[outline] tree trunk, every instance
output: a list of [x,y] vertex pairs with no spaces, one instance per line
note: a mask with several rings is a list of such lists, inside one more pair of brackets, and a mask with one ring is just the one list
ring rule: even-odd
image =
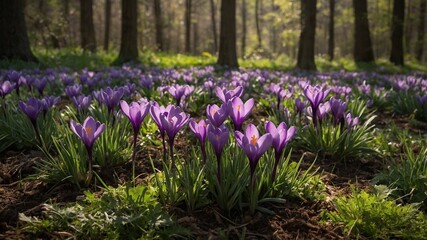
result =
[[244,57],[245,57],[246,51],[246,43],[247,25],[247,15],[246,0],[242,0],[241,10],[242,16],[242,28],[241,45],[241,56]]
[[372,44],[369,27],[367,7],[367,0],[353,0],[353,6],[355,17],[355,37],[354,42],[355,40],[354,53],[354,59],[356,63],[361,63],[365,62],[367,63],[375,61],[373,51]]
[[[275,53],[277,52],[277,26],[275,25],[274,18],[271,22],[271,40],[270,40],[272,52]],[[275,3],[275,0],[271,0],[271,10],[273,14],[276,14],[277,12],[277,7]]]
[[335,0],[330,0],[329,3],[329,13],[330,11],[329,20],[329,25],[328,32],[329,30],[328,37],[328,50],[329,60],[332,61],[334,60],[334,50],[335,46],[334,41],[334,28],[335,6]]
[[185,51],[186,53],[190,53],[191,51],[191,16],[192,0],[186,0],[185,3]]
[[212,29],[214,42],[214,52],[216,53],[218,49],[218,38],[217,34],[216,19],[216,8],[214,0],[210,0],[211,12]]
[[418,33],[416,45],[416,59],[421,62],[422,60],[423,55],[424,51],[425,27],[426,5],[426,1],[424,0],[422,0],[421,2],[420,0],[419,13]]
[[163,41],[163,26],[161,6],[161,1],[159,0],[154,0],[154,9],[155,21],[156,41],[156,48],[158,51],[162,51],[164,50]]
[[137,28],[137,0],[122,0],[122,10],[121,37],[120,52],[118,57],[114,63],[117,64],[121,64],[127,62],[138,62]]
[[405,40],[405,50],[406,54],[412,54],[413,47],[411,42],[412,40],[412,35],[413,29],[412,31],[413,25],[413,21],[414,17],[412,16],[412,12],[413,4],[412,0],[408,0],[406,6],[406,14],[405,12],[406,17],[405,22],[406,20],[405,28],[405,32],[404,36]]
[[404,65],[403,39],[404,16],[405,4],[405,0],[393,0],[393,7],[392,24],[391,29],[392,27],[391,42],[391,51],[390,60],[393,64],[398,65]]
[[255,0],[255,17],[256,29],[258,44],[257,48],[262,48],[262,39],[260,25],[259,15],[260,1],[262,0]]
[[110,30],[111,26],[111,0],[106,0],[105,5],[105,26],[104,43],[104,47],[103,45],[104,51],[108,51],[109,47]]
[[193,23],[193,47],[192,52],[196,54],[197,54],[199,49],[198,48],[199,38],[198,23],[199,22],[195,21]]
[[84,51],[89,51],[93,53],[96,51],[96,44],[94,27],[93,18],[93,7],[92,0],[80,0],[80,7],[81,13],[80,11],[81,43],[81,47],[82,47]]
[[308,70],[316,70],[314,59],[315,34],[316,24],[316,8],[317,0],[301,0],[301,32],[300,36],[298,53],[297,62],[297,68]]
[[238,64],[236,50],[236,0],[221,0],[221,13],[220,34],[220,38],[219,55],[218,59],[217,64],[223,66],[227,66],[233,68],[238,68]]
[[10,1],[2,0],[0,3],[0,59],[19,59],[25,61],[37,62],[38,61],[31,51],[29,42],[25,20],[24,11],[24,4],[23,0],[18,0]]

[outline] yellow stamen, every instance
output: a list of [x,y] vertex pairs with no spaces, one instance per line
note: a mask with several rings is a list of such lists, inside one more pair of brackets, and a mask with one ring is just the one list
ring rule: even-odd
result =
[[253,135],[252,134],[251,141],[253,145],[256,145],[257,143],[257,138]]
[[88,135],[90,135],[90,134],[92,130],[90,127],[86,127],[85,129]]
[[217,111],[218,110],[214,109],[211,111],[211,115],[215,115]]
[[240,111],[241,106],[239,104],[237,107],[237,111]]

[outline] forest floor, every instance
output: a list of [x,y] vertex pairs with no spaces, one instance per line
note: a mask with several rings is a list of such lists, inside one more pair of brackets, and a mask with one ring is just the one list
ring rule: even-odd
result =
[[[350,186],[356,185],[360,188],[367,188],[371,179],[379,170],[382,164],[373,162],[350,162],[346,164],[334,164],[324,161],[318,161],[314,164],[326,185],[326,201],[319,202],[295,200],[290,199],[283,205],[270,205],[269,209],[274,211],[276,215],[268,215],[259,213],[253,216],[246,214],[237,216],[225,217],[218,208],[214,205],[189,213],[184,208],[176,207],[170,210],[178,224],[191,230],[197,239],[217,239],[224,235],[237,239],[241,237],[243,231],[246,239],[341,239],[346,238],[339,226],[335,226],[322,222],[322,211],[334,209],[330,200],[335,196],[351,193]],[[52,186],[37,180],[33,180],[26,178],[36,172],[35,165],[36,161],[40,161],[43,154],[37,151],[25,152],[8,151],[0,157],[0,239],[27,239],[31,236],[25,235],[20,229],[19,213],[23,213],[28,216],[42,216],[43,203],[52,203],[63,204],[76,201],[84,196],[82,192],[66,184]],[[114,173],[120,178],[108,177],[113,175],[113,171],[99,173],[108,184],[113,186],[125,183],[131,168],[131,163],[114,168]],[[138,176],[137,182],[141,183],[147,175],[152,172],[148,162],[138,161],[137,172],[144,173]],[[149,153],[145,152],[139,154],[139,159],[143,159],[145,154],[158,154],[161,150],[152,149]],[[307,153],[304,168],[308,168],[314,157]],[[63,238],[62,233],[52,233],[48,238]],[[96,192],[100,189],[91,189]]]

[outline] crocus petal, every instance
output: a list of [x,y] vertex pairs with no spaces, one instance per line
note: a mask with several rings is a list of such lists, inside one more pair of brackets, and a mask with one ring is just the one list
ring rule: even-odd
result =
[[101,124],[96,130],[94,134],[94,140],[96,140],[99,136],[105,129],[105,124]]
[[239,131],[235,131],[234,134],[235,132],[235,137],[236,141],[240,147],[243,147],[242,143],[244,136],[245,138],[244,134]]
[[255,138],[256,141],[259,137],[259,134],[258,129],[254,126],[256,125],[250,124],[249,124],[246,129],[245,131],[245,135],[250,141],[254,136]]
[[259,156],[263,156],[261,155],[270,148],[272,144],[273,139],[270,133],[266,133],[258,139],[257,143],[258,147],[257,151]]
[[121,100],[120,103],[121,109],[125,115],[129,117],[129,106],[127,102],[123,100]]
[[248,100],[247,100],[245,104],[244,105],[244,110],[245,112],[243,117],[246,118],[251,112],[254,106],[254,99],[252,98]]

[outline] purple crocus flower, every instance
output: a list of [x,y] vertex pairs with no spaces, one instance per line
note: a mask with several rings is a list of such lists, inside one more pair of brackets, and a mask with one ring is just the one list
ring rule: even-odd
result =
[[93,145],[96,140],[105,129],[105,125],[99,122],[95,121],[93,116],[87,117],[82,125],[74,122],[74,120],[71,120],[70,125],[71,130],[81,139],[85,146],[87,151],[89,160],[88,163],[88,172],[89,170],[88,176],[87,183],[90,183],[92,178],[93,152]]
[[168,136],[170,151],[170,156],[172,160],[172,166],[175,167],[175,163],[174,159],[173,150],[174,142],[176,134],[182,129],[184,125],[188,123],[190,116],[181,111],[180,107],[171,106],[169,110],[169,112],[165,112],[159,115],[163,128],[165,132]]
[[241,130],[244,121],[251,112],[254,106],[254,102],[253,98],[247,100],[245,104],[239,97],[236,97],[229,101],[227,106],[229,117],[233,120],[234,128],[235,131]]
[[173,105],[169,105],[165,108],[164,106],[159,106],[157,102],[153,102],[150,109],[150,114],[152,118],[156,124],[159,130],[161,136],[163,149],[163,158],[164,162],[167,162],[167,155],[165,139],[165,131],[161,120],[161,116],[160,115],[164,114],[168,114],[172,106]]
[[254,175],[257,164],[262,155],[271,147],[273,140],[271,133],[267,133],[261,136],[260,136],[257,128],[253,124],[249,124],[246,129],[244,134],[239,131],[235,131],[235,136],[237,144],[243,149],[247,156],[249,160],[250,170],[250,174],[252,180]]
[[359,118],[357,117],[353,117],[351,113],[348,113],[345,118],[346,120],[346,121],[348,128],[351,128],[355,126],[359,123]]
[[208,105],[207,108],[207,116],[209,120],[210,124],[215,125],[213,126],[218,127],[222,125],[225,120],[228,116],[227,110],[227,106],[226,104],[222,104],[221,107],[219,107],[215,104],[213,105]]
[[121,109],[122,111],[129,120],[132,126],[133,130],[133,144],[132,167],[133,181],[135,178],[135,164],[136,150],[136,146],[138,135],[140,128],[140,127],[150,108],[150,103],[146,101],[140,101],[139,103],[135,102],[132,102],[130,106],[127,102],[122,100],[120,103]]
[[22,112],[24,112],[30,120],[34,130],[37,138],[39,142],[40,146],[43,146],[43,142],[37,125],[37,120],[38,116],[43,109],[43,105],[41,101],[33,97],[30,97],[26,103],[20,100],[18,103],[18,106]]
[[89,107],[93,98],[90,96],[79,95],[81,96],[73,97],[71,99],[72,103],[73,103],[79,112]]
[[215,88],[215,92],[218,97],[223,103],[227,103],[230,100],[236,97],[240,97],[241,96],[243,92],[243,88],[240,86],[239,86],[232,90],[223,89],[219,87],[217,87]]
[[45,113],[45,115],[47,111],[54,106],[59,103],[60,99],[60,97],[49,96],[45,96],[42,100],[41,98],[42,108],[42,109]]
[[332,113],[334,120],[334,126],[337,126],[340,122],[343,126],[344,122],[344,114],[346,110],[347,106],[347,103],[342,101],[341,99],[331,98],[329,101],[329,103]]
[[139,83],[139,85],[143,88],[148,90],[152,88],[154,84],[153,79],[151,75],[141,75]]
[[42,77],[42,78],[37,79],[33,82],[33,86],[37,89],[41,97],[43,95],[43,91],[45,88],[47,83],[47,79],[46,77]]
[[61,78],[64,84],[64,85],[68,86],[74,84],[74,78],[64,73],[62,74],[60,74],[60,78]]
[[209,123],[208,130],[208,138],[211,144],[217,159],[217,178],[219,183],[221,183],[221,157],[223,150],[225,146],[228,142],[230,134],[228,128],[223,125],[219,126],[221,127],[216,127],[210,124]]
[[7,95],[12,92],[16,85],[16,83],[12,83],[9,81],[5,81],[1,83],[0,84],[0,96],[4,99],[6,95]]
[[266,132],[271,134],[273,141],[272,139],[272,144],[275,151],[275,162],[274,167],[272,173],[272,183],[275,179],[278,164],[282,155],[284,149],[288,142],[294,137],[296,130],[297,129],[293,126],[289,128],[287,127],[286,123],[282,122],[276,127],[273,122],[268,121],[265,125]]
[[295,105],[296,111],[301,118],[302,111],[303,112],[306,105],[305,103],[300,100],[300,98],[296,98],[295,101]]
[[135,137],[138,133],[141,125],[144,119],[148,113],[150,108],[150,103],[146,101],[137,102],[133,102],[129,105],[126,101],[122,100],[120,102],[121,109],[122,111],[129,120],[133,128],[134,134]]
[[34,126],[36,123],[39,113],[42,111],[43,107],[41,101],[33,97],[30,97],[27,102],[19,101],[18,105],[21,111],[25,113],[29,118]]
[[70,98],[80,95],[82,90],[82,85],[78,84],[74,84],[76,85],[68,86],[66,87],[65,90],[66,95]]
[[180,106],[182,100],[183,100],[188,96],[194,91],[194,86],[184,85],[183,86],[179,85],[173,85],[175,86],[170,86],[167,90],[172,96],[176,101],[176,105],[179,106]]
[[418,103],[423,107],[427,102],[427,95],[423,96],[417,96],[416,98]]
[[324,100],[325,97],[329,94],[330,90],[324,90],[324,88],[317,86],[314,87],[310,85],[307,85],[304,89],[303,93],[306,97],[310,103],[312,110],[312,118],[314,126],[317,127],[317,121],[319,117],[318,115],[318,111],[320,103]]
[[191,130],[195,135],[199,141],[200,142],[202,155],[203,163],[206,163],[206,152],[205,145],[207,133],[207,128],[208,126],[207,121],[203,120],[203,119],[199,121],[199,123],[191,119],[189,122],[189,126]]
[[13,70],[13,71],[7,73],[5,78],[8,79],[10,80],[8,81],[15,83],[15,89],[18,96],[20,95],[19,89],[21,85],[25,82],[25,78],[18,72]]
[[113,110],[116,105],[118,104],[124,93],[123,89],[121,88],[116,89],[112,89],[109,87],[108,86],[105,90],[101,90],[99,93],[98,100],[100,100],[100,102],[106,105],[109,113],[112,113]]

